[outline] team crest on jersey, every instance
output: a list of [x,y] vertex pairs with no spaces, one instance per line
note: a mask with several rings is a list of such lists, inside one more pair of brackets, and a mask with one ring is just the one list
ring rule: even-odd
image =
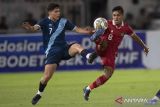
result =
[[52,24],[49,24],[49,27],[52,27]]
[[111,30],[111,33],[113,33],[113,30]]

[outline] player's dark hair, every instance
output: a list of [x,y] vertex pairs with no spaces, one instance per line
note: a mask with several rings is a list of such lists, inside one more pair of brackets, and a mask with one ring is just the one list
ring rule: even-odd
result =
[[51,11],[55,9],[56,8],[60,8],[60,5],[55,3],[50,3],[47,8],[47,11]]
[[121,13],[122,15],[124,12],[124,11],[122,7],[123,6],[117,6],[113,8],[112,11],[112,12],[117,11]]

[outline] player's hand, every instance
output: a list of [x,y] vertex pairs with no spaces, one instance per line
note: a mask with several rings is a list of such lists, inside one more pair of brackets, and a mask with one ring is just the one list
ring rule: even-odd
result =
[[89,26],[88,26],[84,28],[88,33],[88,34],[92,35],[95,31],[93,30],[95,29]]
[[149,51],[149,49],[146,45],[144,48],[144,51],[146,55],[146,57]]
[[108,45],[107,41],[101,41],[98,46],[98,48],[100,51],[104,51],[107,47]]
[[89,26],[86,27],[84,29],[89,31],[94,29]]
[[33,30],[33,26],[30,25],[29,22],[24,22],[23,24],[22,22],[22,27],[27,30],[31,30],[32,31]]

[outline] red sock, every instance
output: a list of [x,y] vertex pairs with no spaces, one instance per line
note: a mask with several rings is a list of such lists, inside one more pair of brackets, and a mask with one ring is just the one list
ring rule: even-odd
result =
[[102,85],[109,79],[105,77],[107,76],[103,75],[99,77],[95,80],[97,81],[95,81],[91,84],[89,86],[91,90],[100,86],[101,85]]

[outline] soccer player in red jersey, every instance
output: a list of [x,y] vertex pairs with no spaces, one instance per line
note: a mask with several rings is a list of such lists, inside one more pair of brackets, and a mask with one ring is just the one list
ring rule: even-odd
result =
[[97,56],[96,55],[100,56],[101,60],[102,60],[102,64],[104,68],[104,74],[99,77],[92,83],[83,89],[84,95],[84,99],[87,100],[89,99],[89,95],[92,90],[104,84],[112,75],[114,71],[115,67],[115,59],[117,55],[118,51],[118,47],[120,44],[125,34],[130,35],[132,39],[136,41],[140,46],[144,48],[144,51],[146,54],[147,55],[149,51],[149,49],[139,37],[134,33],[132,29],[128,24],[123,21],[124,16],[124,12],[122,7],[120,6],[116,6],[118,7],[114,7],[112,11],[112,20],[107,20],[108,26],[109,27],[105,30],[98,30],[93,34],[91,38],[96,44],[96,53],[92,53],[89,57],[92,59],[93,59]]

